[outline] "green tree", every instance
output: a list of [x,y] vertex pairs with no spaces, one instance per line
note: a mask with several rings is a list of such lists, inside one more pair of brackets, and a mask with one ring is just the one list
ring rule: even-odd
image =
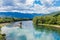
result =
[[13,22],[13,18],[4,18],[3,20],[6,22]]
[[56,24],[56,18],[52,16],[50,20],[49,19],[49,24]]
[[45,18],[43,16],[39,16],[41,17],[38,17],[38,23],[42,23],[41,24],[45,23]]
[[0,18],[0,22],[4,22],[3,18]]
[[33,19],[33,23],[35,27],[38,23],[38,17],[34,17]]
[[59,24],[60,26],[60,15],[58,16],[57,17],[57,24]]
[[44,17],[45,19],[45,24],[56,24],[56,17],[50,16],[46,16]]
[[44,16],[45,20],[45,24],[48,24],[51,19],[51,16]]

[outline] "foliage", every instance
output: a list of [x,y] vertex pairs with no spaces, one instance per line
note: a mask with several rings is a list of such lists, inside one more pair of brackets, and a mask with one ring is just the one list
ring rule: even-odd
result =
[[6,34],[0,34],[0,40],[6,40],[5,35]]
[[38,22],[36,21],[38,21],[38,17],[34,17],[33,22],[34,22],[34,26],[36,26]]
[[57,24],[59,24],[60,26],[60,15],[58,16],[57,17]]
[[33,19],[25,18],[15,18],[7,17],[1,18],[0,16],[0,23],[8,22],[12,22],[24,20],[31,20]]
[[42,16],[38,16],[34,18],[33,17],[33,22],[36,26],[36,22],[38,26],[38,24],[51,24],[60,25],[60,12],[56,12],[55,15],[50,15]]

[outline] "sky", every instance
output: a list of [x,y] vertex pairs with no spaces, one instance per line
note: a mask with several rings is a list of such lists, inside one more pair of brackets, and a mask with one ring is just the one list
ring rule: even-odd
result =
[[35,13],[40,14],[41,13],[46,14],[57,11],[60,11],[60,0],[0,0],[0,12],[15,12],[28,13],[32,13],[30,14]]

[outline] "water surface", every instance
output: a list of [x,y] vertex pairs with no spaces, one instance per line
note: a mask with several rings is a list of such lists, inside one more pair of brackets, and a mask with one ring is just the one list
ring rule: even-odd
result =
[[60,40],[60,36],[58,35],[59,34],[53,31],[53,32],[48,31],[50,32],[48,33],[44,30],[45,31],[41,31],[35,30],[35,29],[33,25],[33,22],[31,21],[22,21],[22,28],[21,28],[18,26],[19,22],[17,22],[11,23],[11,24],[6,26],[1,29],[3,34],[4,32],[6,35],[6,40]]

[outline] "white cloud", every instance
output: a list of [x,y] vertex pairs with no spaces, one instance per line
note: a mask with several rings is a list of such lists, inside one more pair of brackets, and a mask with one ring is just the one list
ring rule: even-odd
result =
[[0,1],[0,8],[2,5],[3,1],[1,0]]
[[3,11],[8,11],[12,10],[12,6],[9,6],[5,7],[7,6],[4,6],[0,7],[0,12]]
[[47,9],[49,12],[58,11],[60,10],[60,7],[51,7]]
[[27,0],[26,0],[26,4],[24,5],[28,6],[32,6],[34,1],[35,0],[29,0],[31,1]]
[[[40,0],[40,1],[43,5],[39,5],[39,4],[33,4],[34,0],[30,0],[30,1],[29,0],[26,0],[23,4],[20,0],[13,0],[14,6],[3,6],[2,4],[3,4],[3,1],[2,0],[0,0],[0,5],[1,7],[0,7],[0,13],[1,11],[22,12],[22,13],[49,13],[54,11],[59,11],[60,10],[60,7],[55,7],[53,5],[55,2],[54,2],[55,0]],[[49,7],[46,6],[51,5]],[[33,7],[31,7],[32,5]],[[48,5],[47,5],[48,4]],[[34,5],[34,6],[33,5]]]
[[53,5],[54,0],[40,0],[43,5],[50,4],[48,5]]

